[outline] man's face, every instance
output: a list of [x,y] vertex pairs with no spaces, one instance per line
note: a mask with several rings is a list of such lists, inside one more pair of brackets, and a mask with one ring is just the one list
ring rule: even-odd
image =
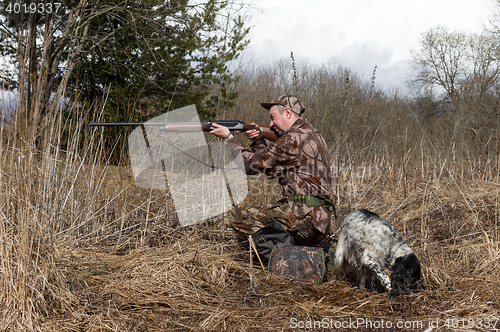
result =
[[285,116],[285,111],[281,114],[280,115],[279,106],[275,105],[270,108],[269,113],[270,111],[270,129],[275,132],[276,136],[279,137],[286,133],[287,129],[287,124]]

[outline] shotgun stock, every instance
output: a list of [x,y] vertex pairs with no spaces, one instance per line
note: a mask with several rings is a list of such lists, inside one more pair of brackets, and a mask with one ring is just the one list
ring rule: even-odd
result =
[[260,136],[274,142],[277,138],[274,132],[269,127],[253,126],[242,121],[236,120],[222,120],[220,121],[211,121],[189,122],[154,123],[142,122],[89,122],[89,126],[102,126],[106,127],[119,126],[158,126],[160,131],[171,132],[186,132],[209,131],[215,129],[213,122],[226,127],[233,132],[244,132],[254,129],[260,131]]

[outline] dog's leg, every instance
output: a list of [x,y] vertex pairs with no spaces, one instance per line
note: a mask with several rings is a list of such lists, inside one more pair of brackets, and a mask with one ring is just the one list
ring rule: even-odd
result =
[[345,236],[342,232],[338,240],[336,249],[335,254],[335,267],[337,271],[337,274],[342,275],[343,275],[345,271],[346,250],[346,240]]
[[374,273],[379,281],[380,281],[382,285],[387,292],[392,292],[391,284],[389,276],[387,274],[381,266],[371,261],[370,261],[366,263],[366,267]]
[[366,270],[366,269],[362,267],[362,268],[358,270],[357,276],[357,280],[359,280],[358,287],[361,289],[366,289],[366,282],[370,274],[370,272]]

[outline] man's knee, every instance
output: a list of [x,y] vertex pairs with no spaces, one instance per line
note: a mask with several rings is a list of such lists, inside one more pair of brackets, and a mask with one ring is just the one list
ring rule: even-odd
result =
[[230,222],[230,224],[237,234],[238,236],[243,237],[247,237],[252,234],[266,226],[267,224],[259,219],[255,219],[251,218],[253,219],[235,219],[234,221]]

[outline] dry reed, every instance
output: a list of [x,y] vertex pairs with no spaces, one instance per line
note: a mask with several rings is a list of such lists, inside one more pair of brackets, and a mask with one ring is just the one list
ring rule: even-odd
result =
[[[248,249],[238,246],[229,225],[230,213],[195,226],[179,228],[170,195],[162,191],[140,189],[134,183],[128,166],[111,166],[106,161],[111,152],[102,150],[103,132],[86,128],[84,118],[76,118],[70,128],[62,115],[56,115],[54,125],[41,134],[42,142],[34,142],[19,123],[1,127],[0,143],[0,271],[0,330],[99,331],[289,331],[300,322],[317,325],[305,330],[322,330],[317,324],[355,321],[391,322],[394,326],[376,330],[424,330],[439,319],[440,330],[474,330],[480,320],[500,318],[499,289],[499,178],[498,159],[494,154],[484,154],[467,141],[445,141],[409,120],[413,114],[402,111],[409,106],[399,100],[383,101],[373,83],[364,90],[355,76],[343,70],[324,69],[306,73],[321,84],[304,98],[314,111],[309,116],[328,138],[332,156],[332,193],[341,218],[354,209],[368,208],[390,220],[403,235],[422,261],[426,292],[393,298],[387,294],[372,294],[340,280],[314,285],[303,284],[261,271],[259,264],[249,264]],[[260,101],[275,98],[272,94],[278,87],[265,70],[258,70],[252,80],[241,81],[240,91],[251,88],[256,98],[240,93],[240,113],[228,113],[266,121],[264,115],[256,112]],[[244,204],[260,204],[278,197],[276,184],[259,175],[249,178],[250,193]],[[396,116],[386,121],[374,111],[389,106]],[[299,73],[299,87],[305,90],[312,83],[303,81],[307,76],[303,69]],[[397,322],[421,322],[422,326],[396,328]],[[332,225],[331,243],[335,245],[339,225]],[[456,328],[442,328],[447,319],[461,325]],[[286,78],[287,69],[278,67],[275,75]],[[370,330],[368,325],[360,325],[356,330]],[[469,319],[474,319],[475,328],[468,328]]]

